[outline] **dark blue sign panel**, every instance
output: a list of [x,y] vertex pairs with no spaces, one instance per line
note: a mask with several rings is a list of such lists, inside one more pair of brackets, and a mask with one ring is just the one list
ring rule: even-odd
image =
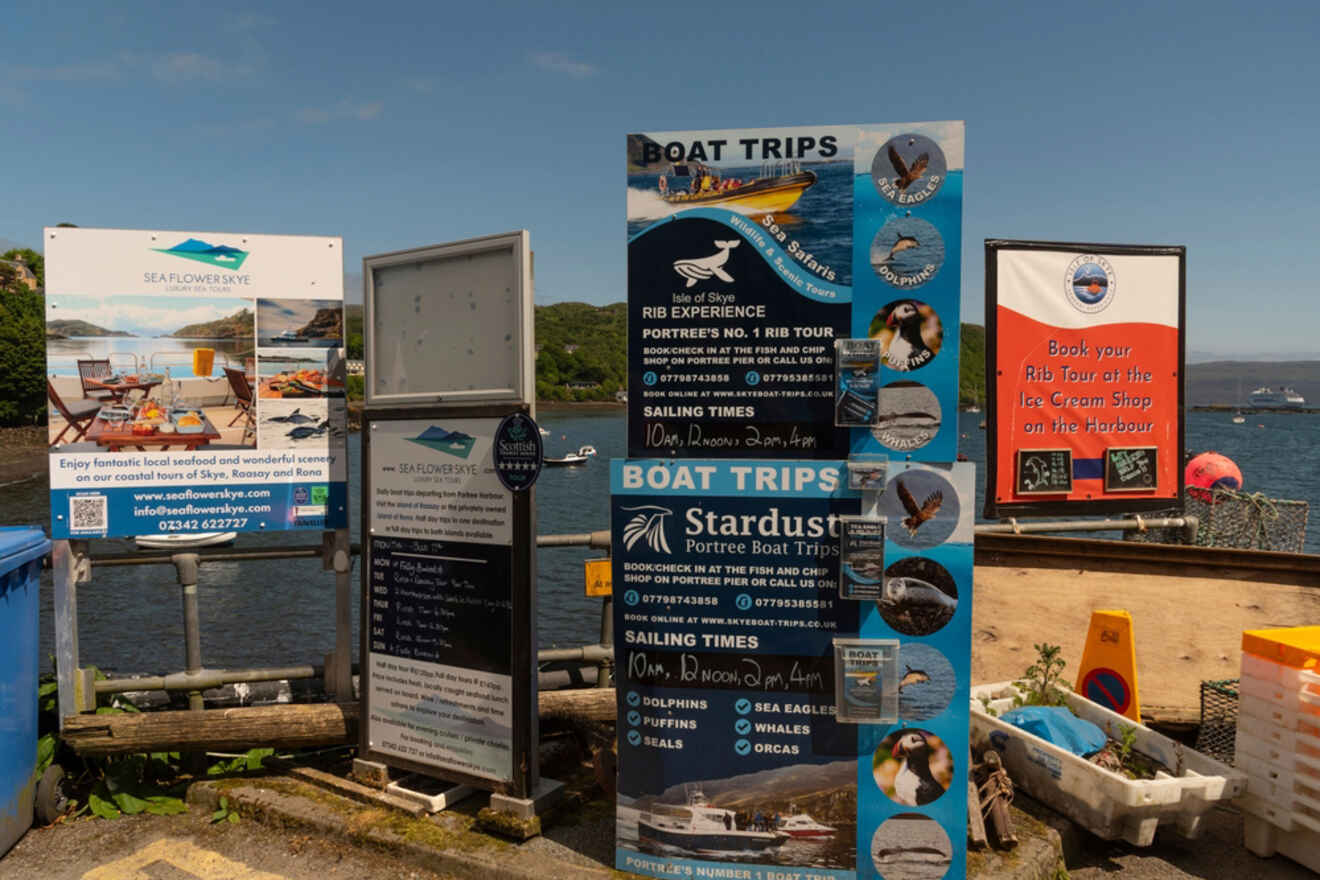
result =
[[496,476],[509,491],[521,491],[529,489],[536,481],[542,469],[543,447],[539,430],[534,421],[526,413],[516,412],[504,417],[496,430],[492,452]]
[[[875,602],[839,598],[841,518],[860,513],[861,493],[848,489],[846,467],[839,461],[649,460],[612,461],[612,519],[619,732],[618,868],[658,877],[697,877],[697,869],[741,867],[763,878],[790,866],[802,878],[892,877],[898,854],[936,858],[961,877],[964,854],[971,563],[971,466],[943,469],[893,464],[885,495],[918,499],[886,513],[890,526],[884,561],[894,570]],[[844,724],[837,719],[834,640],[864,638],[899,640],[899,724]]]
[[[842,459],[852,452],[887,452],[912,461],[956,459],[963,126],[953,122],[726,131],[652,132],[628,137],[629,456]],[[869,339],[878,349],[878,367],[861,387],[839,385],[836,341]]]

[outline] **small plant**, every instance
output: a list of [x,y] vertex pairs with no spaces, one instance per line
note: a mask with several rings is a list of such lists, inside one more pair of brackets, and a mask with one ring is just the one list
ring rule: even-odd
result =
[[1016,686],[1024,693],[1013,700],[1016,706],[1030,705],[1051,706],[1065,706],[1065,694],[1058,684],[1067,662],[1060,657],[1061,646],[1041,642],[1033,645],[1038,654],[1036,662],[1027,668],[1022,679],[1015,682]]
[[1117,752],[1119,760],[1122,765],[1126,766],[1132,756],[1137,733],[1137,727],[1130,725],[1120,724],[1120,736],[1117,742]]
[[219,800],[218,810],[214,811],[211,817],[211,823],[215,824],[226,821],[231,824],[236,824],[241,820],[236,809],[231,809],[227,797],[222,796]]

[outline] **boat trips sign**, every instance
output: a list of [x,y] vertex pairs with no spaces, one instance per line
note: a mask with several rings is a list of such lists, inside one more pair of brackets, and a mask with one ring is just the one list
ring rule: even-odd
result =
[[988,439],[986,516],[1132,512],[1180,507],[1182,494],[1183,400],[1184,248],[990,240],[986,242],[986,291],[991,435]]
[[52,538],[63,539],[149,534],[344,528],[347,524],[345,371],[341,239],[322,237],[67,228],[47,228],[44,234],[47,272],[46,313]]
[[[863,493],[849,489],[844,461],[637,459],[611,462],[611,510],[619,744],[616,868],[654,877],[790,877],[825,880],[962,877],[965,863],[974,472],[971,464],[891,463],[878,504],[889,527],[884,538],[853,551],[843,546],[842,523],[862,512]],[[842,566],[877,585],[878,599],[851,602],[838,593]]]
[[629,344],[628,455],[842,459],[852,452],[898,454],[909,460],[946,461],[956,458],[963,134],[961,121],[870,125],[643,133],[627,138],[628,322]]

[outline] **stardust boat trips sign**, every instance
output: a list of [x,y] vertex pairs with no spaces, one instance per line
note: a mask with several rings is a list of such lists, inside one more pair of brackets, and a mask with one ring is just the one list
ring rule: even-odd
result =
[[[892,464],[883,497],[889,498],[886,585],[877,601],[849,601],[839,597],[841,521],[860,512],[861,494],[849,488],[843,462],[751,460],[648,460],[612,461],[612,521],[619,730],[617,868],[658,878],[795,876],[807,880],[962,876],[965,854],[968,657],[970,625],[972,467]],[[857,658],[872,644],[897,666],[897,720],[875,708],[893,698],[877,681],[878,661],[847,666],[845,699],[858,723],[844,723],[838,710],[836,638]],[[927,501],[912,513],[902,499],[908,494]]]
[[59,539],[175,533],[343,528],[347,525],[345,380],[341,240],[337,238],[184,232],[54,228],[45,230],[47,277],[47,349],[52,537]]
[[986,516],[1132,512],[1180,506],[1181,482],[1185,249],[1181,247],[1120,246],[993,240],[986,243],[986,310],[989,323],[989,386],[993,435],[988,438]]
[[[956,454],[957,355],[963,149],[962,122],[637,133],[628,136],[629,455],[638,456],[843,458],[851,451],[898,452],[914,460],[952,460]],[[873,340],[874,368],[843,383],[846,400],[836,400],[836,340]]]

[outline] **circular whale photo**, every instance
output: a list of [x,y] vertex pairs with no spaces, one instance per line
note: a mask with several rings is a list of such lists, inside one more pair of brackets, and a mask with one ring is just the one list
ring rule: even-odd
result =
[[916,288],[931,280],[939,271],[945,259],[945,248],[942,238],[934,226],[921,219],[909,217],[896,217],[886,222],[873,239],[870,248],[870,264],[876,274],[890,284],[901,289]]
[[922,806],[932,803],[945,793],[952,781],[954,773],[954,763],[949,749],[938,736],[927,730],[915,728],[904,728],[888,735],[880,744],[873,755],[872,763],[874,780],[883,793],[895,803],[904,806]]
[[880,513],[889,518],[888,536],[898,545],[912,549],[924,549],[938,545],[949,539],[957,526],[960,515],[960,506],[957,493],[947,478],[934,469],[908,467],[891,477],[880,500]]
[[881,342],[881,363],[891,369],[904,372],[919,369],[932,361],[939,353],[943,340],[942,322],[934,309],[924,302],[914,299],[901,299],[889,303],[875,313],[868,330],[868,337]]
[[899,684],[899,718],[905,722],[928,721],[942,714],[948,707],[954,695],[957,681],[953,666],[941,651],[929,645],[913,642],[906,642],[901,645],[899,656],[900,677]]
[[909,636],[924,636],[936,632],[946,625],[956,613],[958,601],[958,590],[954,579],[945,568],[936,561],[918,556],[910,556],[894,562],[886,569],[882,597],[876,601],[877,609],[887,624],[900,633]]
[[923,135],[908,133],[891,138],[877,151],[871,166],[872,181],[880,195],[893,204],[907,206],[920,204],[935,195],[943,184],[947,175],[947,164],[943,151],[935,141]]
[[899,451],[911,451],[925,446],[936,436],[942,424],[942,411],[937,396],[926,385],[913,381],[906,380],[889,383],[878,391],[876,407],[871,424],[871,431],[876,440],[888,448]]
[[883,880],[943,880],[951,865],[953,849],[951,841],[941,825],[931,818],[918,813],[909,812],[895,814],[887,819],[877,828],[871,843],[871,859],[876,870]]

